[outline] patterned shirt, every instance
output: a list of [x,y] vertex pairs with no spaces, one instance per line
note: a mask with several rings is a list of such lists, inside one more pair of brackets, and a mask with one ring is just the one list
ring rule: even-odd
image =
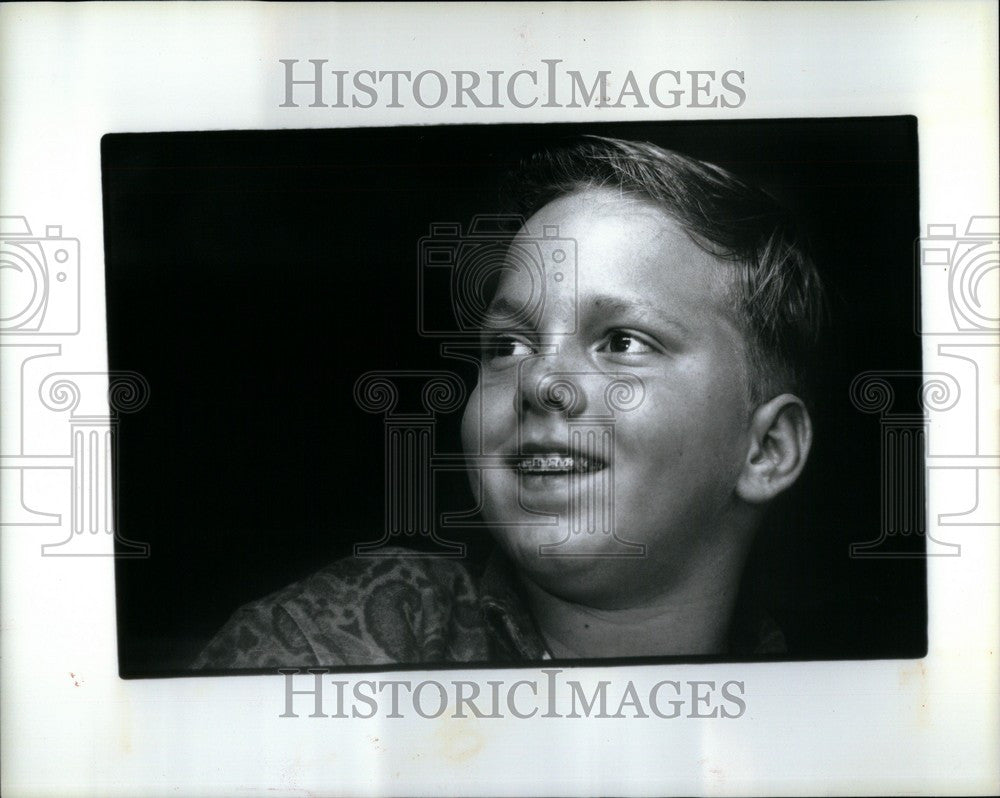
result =
[[[550,658],[544,640],[528,610],[518,581],[508,560],[495,551],[478,578],[462,559],[420,556],[419,552],[397,547],[386,547],[378,558],[344,557],[305,579],[238,609],[192,664],[193,669],[232,670],[290,667],[329,667],[358,665],[532,662]],[[750,622],[742,621],[731,637],[731,653],[759,655],[785,653],[784,635],[769,617],[757,614]]]

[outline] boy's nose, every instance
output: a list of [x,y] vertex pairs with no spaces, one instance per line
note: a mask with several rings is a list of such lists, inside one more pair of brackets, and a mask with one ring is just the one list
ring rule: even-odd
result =
[[516,410],[521,413],[534,411],[541,414],[555,413],[567,416],[576,416],[586,413],[593,399],[587,394],[594,389],[595,378],[599,378],[600,374],[592,369],[588,369],[576,359],[555,351],[554,353],[535,356],[522,362],[519,377],[518,389],[515,396]]
[[541,414],[557,414],[568,417],[614,418],[620,413],[636,410],[645,400],[645,385],[637,375],[625,372],[606,372],[571,357],[560,357],[558,353],[547,355],[540,355],[521,362],[518,387],[515,393],[515,410],[520,415],[530,412]]

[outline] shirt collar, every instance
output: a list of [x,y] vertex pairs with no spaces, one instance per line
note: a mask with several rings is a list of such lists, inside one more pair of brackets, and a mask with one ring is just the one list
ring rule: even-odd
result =
[[[498,549],[494,549],[487,561],[480,583],[480,605],[493,647],[498,657],[508,661],[534,661],[552,658],[539,629],[527,607],[522,588],[510,562]],[[758,607],[737,609],[733,619],[729,639],[729,655],[752,655],[785,654],[787,650],[784,634],[772,617]]]
[[548,657],[546,646],[534,620],[527,608],[521,587],[509,561],[500,551],[495,549],[488,559],[480,584],[480,605],[497,655],[506,660],[541,660]]

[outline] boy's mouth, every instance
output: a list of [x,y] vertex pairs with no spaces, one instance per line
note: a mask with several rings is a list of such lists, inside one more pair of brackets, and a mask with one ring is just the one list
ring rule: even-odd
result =
[[606,467],[606,463],[599,459],[580,455],[566,455],[554,453],[540,453],[520,458],[516,465],[516,470],[523,475],[556,475],[574,473],[588,473],[602,470]]

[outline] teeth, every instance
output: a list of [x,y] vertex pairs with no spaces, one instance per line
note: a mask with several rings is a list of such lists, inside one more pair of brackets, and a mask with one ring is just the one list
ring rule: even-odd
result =
[[554,473],[574,471],[586,471],[591,467],[588,458],[580,457],[553,455],[541,455],[523,459],[518,464],[519,470],[523,472],[544,473]]

